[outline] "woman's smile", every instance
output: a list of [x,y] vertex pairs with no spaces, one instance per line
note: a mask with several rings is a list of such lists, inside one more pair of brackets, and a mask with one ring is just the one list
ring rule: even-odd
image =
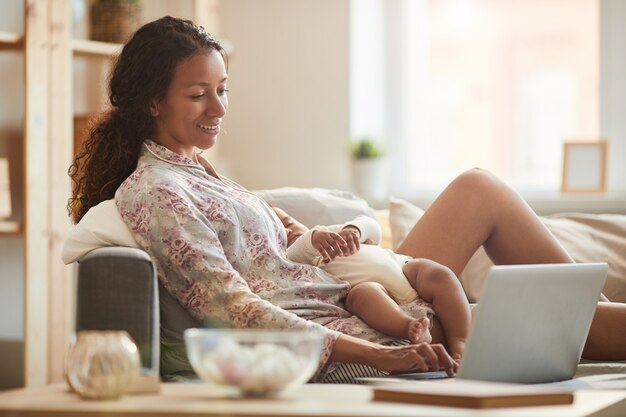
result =
[[220,130],[220,125],[221,124],[218,123],[214,124],[199,124],[197,125],[199,129],[205,133],[212,134],[210,135],[215,135],[219,134]]

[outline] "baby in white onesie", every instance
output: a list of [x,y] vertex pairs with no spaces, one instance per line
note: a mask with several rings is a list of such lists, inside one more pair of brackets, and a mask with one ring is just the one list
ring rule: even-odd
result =
[[[287,254],[290,260],[318,266],[337,278],[352,283],[352,288],[346,299],[346,309],[359,317],[375,329],[394,337],[407,338],[413,343],[427,342],[444,343],[455,360],[461,358],[469,329],[471,317],[469,305],[461,285],[454,273],[448,268],[427,259],[415,259],[378,246],[381,236],[380,225],[374,220],[363,215],[345,224],[329,226],[317,226],[310,229],[298,222],[278,207],[272,207],[287,231]],[[397,306],[415,300],[419,295],[425,301],[432,303],[436,316],[431,335],[428,318],[412,318]]]

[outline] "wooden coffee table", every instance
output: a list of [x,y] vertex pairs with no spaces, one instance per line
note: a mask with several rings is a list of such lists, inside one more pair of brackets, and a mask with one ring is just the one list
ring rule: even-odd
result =
[[626,391],[576,391],[574,404],[565,406],[533,407],[484,410],[475,410],[444,407],[421,406],[371,401],[372,391],[368,386],[308,384],[284,396],[272,399],[226,399],[214,388],[204,384],[169,383],[160,385],[160,394],[130,395],[114,401],[101,401],[83,400],[69,390],[64,383],[40,388],[21,389],[0,393],[0,416],[23,417],[77,417],[82,416],[133,417],[226,416],[237,417],[302,416],[349,417],[362,416],[487,416],[581,416],[609,416],[626,415]]

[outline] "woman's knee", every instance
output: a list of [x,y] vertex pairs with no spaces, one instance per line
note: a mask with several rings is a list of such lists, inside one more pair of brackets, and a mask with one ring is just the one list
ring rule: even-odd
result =
[[459,175],[452,183],[452,185],[456,186],[466,191],[468,191],[478,196],[484,195],[485,192],[489,192],[495,189],[500,189],[503,187],[507,187],[505,183],[500,180],[497,176],[486,170],[479,168],[472,168]]
[[462,196],[465,206],[468,210],[478,207],[486,213],[490,213],[497,215],[500,210],[511,202],[511,199],[517,199],[518,195],[516,191],[490,172],[479,168],[473,168],[461,174],[451,183],[450,187],[457,195]]

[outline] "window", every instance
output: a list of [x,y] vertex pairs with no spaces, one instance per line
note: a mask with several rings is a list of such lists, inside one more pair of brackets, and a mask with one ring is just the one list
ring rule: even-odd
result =
[[481,167],[489,170],[519,189],[537,193],[558,191],[561,184],[563,141],[586,140],[602,136],[600,124],[600,0],[353,0],[352,5],[351,35],[351,135],[356,136],[368,135],[379,138],[393,161],[394,194],[403,195],[439,190],[457,175],[468,168]]

